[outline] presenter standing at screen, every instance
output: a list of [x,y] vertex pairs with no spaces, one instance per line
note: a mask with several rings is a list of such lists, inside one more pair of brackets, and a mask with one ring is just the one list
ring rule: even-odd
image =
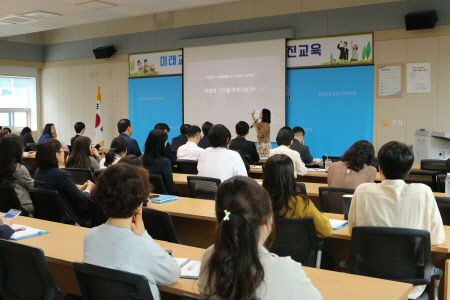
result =
[[265,158],[269,157],[269,153],[271,149],[270,136],[270,130],[271,114],[270,110],[266,109],[262,109],[259,116],[259,120],[254,117],[255,112],[252,113],[253,123],[252,127],[256,128],[258,146],[257,147],[257,151],[260,157]]

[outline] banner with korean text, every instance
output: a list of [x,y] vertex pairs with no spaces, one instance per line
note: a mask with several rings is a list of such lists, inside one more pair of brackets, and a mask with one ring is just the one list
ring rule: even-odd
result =
[[360,34],[328,37],[299,39],[291,39],[287,41],[286,55],[287,57],[287,68],[323,67],[358,65],[369,65],[373,64],[373,33],[366,33]]
[[182,74],[183,59],[182,50],[174,50],[170,51],[164,51],[148,53],[134,54],[129,54],[129,78],[149,77],[158,76],[177,75]]

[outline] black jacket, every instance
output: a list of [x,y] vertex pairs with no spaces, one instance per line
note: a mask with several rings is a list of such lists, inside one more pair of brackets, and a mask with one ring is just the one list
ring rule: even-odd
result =
[[172,153],[175,153],[175,156],[179,147],[187,143],[187,136],[183,135],[180,135],[172,139],[171,147]]
[[49,168],[43,169],[39,168],[34,172],[35,187],[56,190],[59,194],[62,205],[70,217],[77,223],[82,224],[86,221],[82,216],[79,210],[79,205],[83,203],[88,203],[90,195],[88,191],[81,192],[75,184],[70,173],[62,169],[56,168]]
[[303,162],[303,163],[307,164],[312,162],[313,160],[313,158],[311,154],[310,153],[309,147],[301,144],[298,140],[294,138],[293,141],[293,142],[290,148],[300,153],[301,158]]
[[200,141],[198,145],[201,148],[205,149],[209,147],[210,147],[210,143],[208,138],[207,136],[203,136]]
[[257,152],[255,144],[252,142],[247,140],[243,137],[239,136],[232,140],[232,141],[229,147],[229,149],[236,151],[242,155],[248,155],[251,157],[251,161],[249,161],[250,164],[254,164],[258,162],[260,158],[258,153]]
[[173,179],[171,161],[166,157],[161,157],[161,158],[154,160],[150,166],[145,164],[144,163],[144,167],[148,170],[149,174],[157,175],[161,175],[165,184],[169,194],[172,195],[178,195],[178,192],[175,185]]

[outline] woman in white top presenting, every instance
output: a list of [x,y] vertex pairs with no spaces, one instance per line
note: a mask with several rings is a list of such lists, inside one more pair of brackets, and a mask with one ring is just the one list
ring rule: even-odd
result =
[[299,299],[310,300],[322,299],[321,295],[304,273],[300,264],[287,257],[280,257],[270,252],[263,246],[273,230],[273,219],[270,196],[255,180],[239,176],[230,179],[221,184],[217,192],[216,201],[216,215],[219,225],[215,244],[206,250],[203,258],[198,283],[198,288],[201,296],[208,299],[247,300]]

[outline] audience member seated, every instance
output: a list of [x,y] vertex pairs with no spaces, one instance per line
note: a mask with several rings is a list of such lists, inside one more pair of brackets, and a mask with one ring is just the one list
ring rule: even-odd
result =
[[15,232],[11,227],[13,218],[8,218],[0,217],[0,238],[3,239],[7,239]]
[[305,195],[300,194],[296,190],[296,179],[294,175],[294,166],[291,159],[287,156],[282,154],[278,154],[270,157],[265,164],[263,179],[263,186],[268,192],[271,197],[274,215],[287,218],[312,218],[317,232],[318,236],[322,238],[330,236],[332,232],[332,227],[327,217],[321,214],[312,201]]
[[258,153],[254,142],[248,141],[247,142],[246,137],[249,132],[249,124],[243,121],[239,121],[235,126],[237,137],[231,141],[229,149],[236,151],[242,155],[248,155],[252,159],[247,163],[254,164],[258,162],[260,158]]
[[99,161],[101,158],[96,148],[91,145],[91,138],[83,136],[78,136],[80,137],[76,138],[74,143],[72,146],[72,150],[69,156],[65,168],[76,168],[89,169],[93,172],[100,168]]
[[187,137],[187,133],[190,126],[189,124],[183,124],[180,128],[180,135],[172,139],[172,143],[171,148],[172,146],[172,152],[177,153],[179,147],[187,143],[188,138]]
[[5,134],[6,135],[10,135],[12,132],[10,128],[6,127],[5,128],[4,126],[3,131]]
[[43,141],[51,138],[56,139],[57,137],[56,129],[53,123],[47,123],[44,127],[42,134],[38,141],[38,145],[39,144]]
[[34,138],[33,138],[31,129],[28,127],[24,127],[21,132],[20,135],[21,140],[25,151],[29,151],[29,144],[35,144]]
[[294,136],[292,129],[288,127],[284,127],[279,130],[276,139],[277,143],[279,147],[270,150],[269,157],[270,157],[276,154],[284,154],[290,157],[294,165],[294,176],[297,177],[297,175],[306,175],[307,171],[306,167],[301,158],[298,152],[290,149]]
[[203,123],[202,128],[203,137],[201,139],[198,145],[200,147],[204,149],[208,148],[210,145],[208,137],[208,133],[209,131],[213,126],[213,124],[211,122],[207,121]]
[[0,142],[0,183],[11,185],[14,189],[17,196],[23,208],[28,211],[32,215],[34,212],[34,208],[28,191],[34,186],[34,182],[25,166],[21,164],[23,150],[20,138],[16,135],[6,135]]
[[50,189],[58,191],[61,202],[66,211],[76,223],[83,225],[86,223],[86,219],[79,209],[79,205],[86,203],[89,201],[90,192],[95,185],[89,181],[79,188],[75,184],[70,173],[58,167],[58,162],[64,160],[64,153],[61,149],[61,143],[55,139],[51,138],[43,141],[38,145],[36,155],[36,160],[38,167],[34,174],[35,184],[36,187]]
[[115,164],[122,158],[127,154],[128,143],[126,140],[119,137],[117,137],[112,140],[110,148],[108,152],[106,153],[104,158],[102,158],[99,164],[101,170],[102,169],[106,168],[109,166]]
[[117,162],[120,163],[126,163],[131,165],[140,166],[138,167],[143,167],[143,163],[142,159],[137,157],[138,156],[132,155],[127,155],[123,157]]
[[76,134],[75,136],[71,138],[71,145],[73,148],[76,139],[81,136],[83,136],[85,132],[85,124],[82,122],[76,122],[74,125],[74,127]]
[[[419,183],[406,184],[404,180],[407,176],[415,159],[412,151],[406,144],[395,141],[391,141],[382,146],[378,153],[380,171],[386,179],[379,183],[363,183],[356,188],[350,207],[348,218],[350,234],[355,226],[376,226],[397,227],[426,230],[430,232],[431,245],[440,244],[446,239],[442,219],[434,196],[429,186]],[[426,287],[425,285],[415,286],[409,296],[421,295]]]
[[198,144],[201,138],[200,133],[201,133],[201,129],[197,126],[193,125],[194,126],[190,126],[187,130],[187,135],[188,139],[187,143],[179,147],[177,153],[177,159],[189,160],[193,160],[198,161],[199,157],[204,150],[198,146]]
[[[166,144],[166,157],[170,159],[173,166],[176,162],[176,156],[173,152],[172,154],[172,148],[170,143],[168,141]],[[160,129],[164,131],[165,131],[168,135],[170,131],[170,127],[165,123],[157,123],[154,127],[154,129]]]
[[137,156],[140,157],[142,153],[141,152],[138,144],[136,140],[130,137],[132,134],[132,127],[130,121],[127,119],[121,119],[118,123],[117,125],[119,134],[119,137],[122,138],[128,142],[127,154],[132,154]]
[[353,144],[344,154],[341,161],[335,162],[331,164],[328,170],[328,184],[330,187],[349,188],[354,189],[362,183],[371,183],[375,181],[377,173],[375,158],[375,153],[373,145],[369,142],[364,140],[360,140]]
[[265,246],[266,241],[273,231],[273,217],[269,194],[253,179],[238,176],[230,179],[221,184],[217,192],[216,203],[216,214],[218,227],[215,244],[209,247],[205,252],[202,260],[200,274],[197,284],[201,297],[207,299],[228,299],[232,300],[245,299],[255,299],[266,300],[281,299],[285,300],[304,299],[313,300],[322,298],[319,292],[313,285],[302,269],[302,265],[287,257],[280,257],[268,251]]
[[227,149],[227,147],[230,143],[231,139],[231,133],[223,124],[215,124],[209,131],[209,139],[211,146],[204,150],[204,152],[200,155],[197,168],[198,170],[198,176],[217,178],[223,181],[237,175],[247,176],[245,165],[239,153],[235,151]]
[[146,276],[154,299],[159,300],[160,296],[157,285],[168,285],[178,281],[180,274],[180,268],[175,260],[153,240],[146,230],[142,218],[142,205],[148,198],[151,188],[146,169],[124,163],[119,163],[105,170],[103,174],[97,179],[97,185],[92,193],[92,200],[102,208],[104,213],[108,218],[105,224],[93,228],[86,232],[84,239],[84,263],[125,271]]
[[293,142],[291,146],[291,149],[296,151],[300,154],[302,161],[306,164],[310,163],[314,160],[311,154],[308,146],[304,145],[304,140],[305,132],[303,128],[301,127],[294,127],[293,129],[294,137]]
[[150,132],[147,138],[145,145],[145,149],[143,157],[143,163],[144,167],[148,170],[149,174],[161,175],[168,191],[172,195],[179,195],[173,180],[172,169],[170,160],[165,156],[166,150],[165,146],[168,137],[167,133],[159,129],[155,129]]

